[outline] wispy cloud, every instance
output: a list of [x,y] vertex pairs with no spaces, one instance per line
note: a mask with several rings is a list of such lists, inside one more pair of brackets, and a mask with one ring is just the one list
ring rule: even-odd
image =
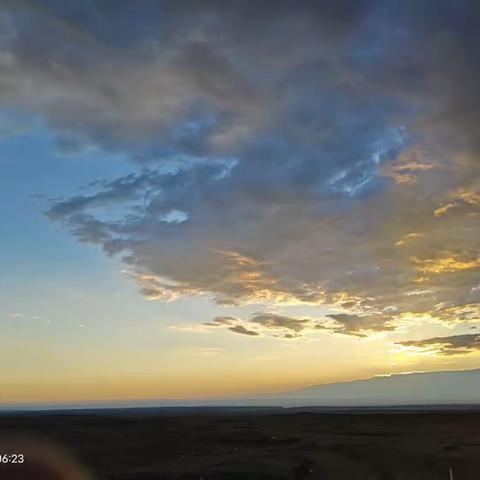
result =
[[235,325],[227,328],[234,333],[242,334],[240,335],[255,336],[259,336],[260,334],[256,331],[247,329],[245,326],[241,325]]
[[199,355],[205,357],[216,357],[220,355],[223,351],[223,349],[219,347],[205,347],[199,349],[198,352]]
[[399,342],[398,344],[402,346],[411,348],[428,353],[434,353],[440,355],[455,355],[473,353],[471,352],[480,351],[480,334],[463,334],[453,336],[429,338],[423,340]]

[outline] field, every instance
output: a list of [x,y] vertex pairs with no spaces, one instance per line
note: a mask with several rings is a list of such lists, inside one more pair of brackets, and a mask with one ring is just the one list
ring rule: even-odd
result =
[[[336,413],[300,412],[286,413],[279,410],[230,411],[214,410],[143,410],[82,413],[45,413],[0,415],[0,429],[4,438],[23,437],[56,444],[65,448],[98,479],[137,480],[171,479],[200,480],[284,480],[291,479],[345,480],[449,480],[449,469],[453,468],[455,480],[476,480],[480,478],[480,413],[467,411],[447,412],[348,412]],[[22,465],[0,465],[0,479],[19,478]]]

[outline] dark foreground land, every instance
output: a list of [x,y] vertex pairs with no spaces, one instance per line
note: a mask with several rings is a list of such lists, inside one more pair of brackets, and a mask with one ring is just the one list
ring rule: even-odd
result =
[[[192,412],[132,411],[115,412],[0,415],[0,427],[2,436],[26,434],[64,446],[99,479],[138,480],[170,479],[201,480],[285,480],[289,479],[356,480],[449,480],[449,469],[453,467],[455,480],[480,480],[480,413],[464,411],[452,412],[376,412],[309,413],[305,412],[281,413],[275,410],[258,411],[247,413],[240,411],[199,411]],[[0,463],[0,479],[8,478],[1,473],[3,467]]]

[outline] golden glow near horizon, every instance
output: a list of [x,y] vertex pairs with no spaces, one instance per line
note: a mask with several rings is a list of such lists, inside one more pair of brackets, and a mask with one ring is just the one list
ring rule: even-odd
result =
[[480,359],[480,352],[452,358],[429,345],[426,349],[397,345],[399,340],[429,336],[449,336],[448,328],[437,325],[427,316],[423,320],[417,319],[415,331],[407,334],[409,323],[405,320],[406,330],[367,337],[336,336],[320,330],[305,337],[280,341],[266,334],[253,338],[206,327],[204,331],[188,330],[172,329],[163,321],[150,322],[139,330],[125,323],[114,335],[100,331],[93,323],[80,327],[76,325],[56,336],[53,323],[43,325],[45,333],[33,332],[29,343],[11,344],[9,349],[2,348],[0,403],[66,403],[126,400],[187,399],[238,397],[282,391],[309,385],[368,378],[375,375],[416,371],[450,370],[475,367]]

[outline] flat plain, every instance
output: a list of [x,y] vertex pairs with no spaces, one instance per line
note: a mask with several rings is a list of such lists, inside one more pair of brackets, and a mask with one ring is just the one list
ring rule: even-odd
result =
[[66,449],[98,479],[135,480],[248,480],[443,480],[449,480],[449,471],[452,467],[455,480],[476,480],[480,478],[480,413],[473,411],[355,411],[333,412],[268,409],[261,410],[170,409],[110,411],[0,414],[0,428],[3,437],[18,436],[56,444]]

